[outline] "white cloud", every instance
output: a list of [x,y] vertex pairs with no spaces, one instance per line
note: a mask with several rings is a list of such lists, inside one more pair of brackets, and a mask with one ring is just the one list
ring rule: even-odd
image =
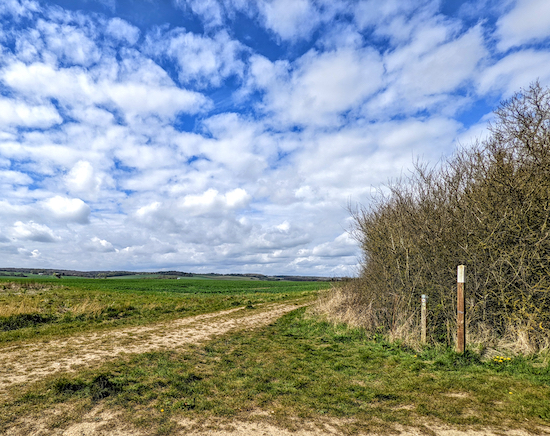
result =
[[23,17],[30,17],[33,12],[40,10],[40,7],[38,2],[31,0],[3,0],[0,6],[0,15],[11,15],[17,20]]
[[[433,163],[453,151],[457,141],[484,129],[462,120],[484,116],[467,110],[486,106],[539,78],[543,85],[550,84],[550,61],[543,29],[546,17],[535,17],[532,30],[508,20],[532,2],[515,2],[495,28],[493,20],[482,21],[481,8],[443,16],[440,1],[257,0],[178,1],[180,8],[193,23],[184,28],[146,26],[156,14],[138,22],[122,11],[125,5],[108,0],[111,18],[81,10],[74,13],[44,2],[33,13],[24,3],[7,0],[0,5],[0,13],[5,13],[1,31],[0,85],[4,91],[0,99],[0,220],[2,257],[24,266],[55,264],[78,269],[143,269],[166,268],[199,271],[284,273],[333,275],[352,274],[357,247],[343,230],[349,227],[348,203],[366,202],[379,185],[409,169],[416,156]],[[499,3],[485,14],[498,17],[506,8]],[[515,49],[509,53],[495,52],[495,44]],[[250,27],[234,27],[254,20]]]
[[476,26],[457,39],[441,45],[418,59],[408,59],[400,64],[399,84],[413,96],[418,92],[422,95],[449,92],[461,85],[465,80],[472,79],[478,64],[486,54],[481,27]]
[[550,86],[550,51],[538,51],[530,49],[519,52],[511,53],[485,69],[480,75],[478,82],[478,92],[484,94],[494,92],[502,93],[504,98],[509,98],[514,93],[527,86],[539,78],[541,85]]
[[0,97],[0,128],[9,126],[18,127],[26,127],[47,128],[63,122],[63,120],[56,109],[52,104],[40,105],[30,105],[24,102]]
[[264,108],[267,113],[272,112],[285,123],[305,125],[334,125],[338,123],[338,116],[346,111],[358,108],[361,103],[380,89],[384,71],[380,56],[377,52],[368,48],[358,50],[344,48],[339,50],[321,53],[313,50],[301,57],[292,72],[285,74],[285,65],[280,63],[271,63],[264,58],[252,58],[252,85],[265,90]]
[[188,195],[183,198],[180,206],[185,213],[194,216],[208,214],[221,214],[227,211],[246,207],[251,199],[250,195],[243,189],[237,188],[221,195],[216,189],[209,189],[204,193],[196,195]]
[[26,62],[34,62],[40,60],[45,45],[43,40],[39,31],[35,29],[31,29],[20,33],[16,39],[15,50],[17,59]]
[[85,103],[96,100],[97,91],[91,78],[86,74],[84,70],[78,67],[58,69],[51,65],[41,62],[37,62],[27,65],[22,62],[16,61],[8,64],[0,73],[0,76],[4,83],[21,94],[33,98],[55,98],[65,103],[69,102],[72,104]]
[[499,50],[505,51],[511,48],[530,43],[539,42],[550,38],[550,3],[546,0],[516,0],[513,8],[505,15],[500,17],[497,22],[497,26],[496,35],[499,40],[497,46]]
[[37,29],[42,32],[48,50],[55,54],[60,61],[83,66],[89,66],[98,61],[101,56],[100,52],[94,41],[87,36],[82,30],[70,25],[61,25],[56,23],[39,20],[37,24]]
[[332,241],[315,246],[311,251],[312,256],[325,257],[358,256],[359,252],[356,241],[351,236],[348,232],[346,232],[341,234]]
[[260,12],[264,19],[265,26],[273,31],[283,39],[288,40],[307,37],[318,24],[321,19],[320,15],[316,8],[311,4],[309,0],[260,0],[258,4]]
[[38,242],[44,242],[49,243],[56,242],[59,238],[55,236],[52,230],[48,226],[36,223],[32,221],[24,223],[18,220],[13,226],[11,230],[11,236],[16,239],[27,240]]
[[120,41],[125,41],[129,44],[132,45],[136,44],[139,38],[140,34],[140,30],[126,21],[117,17],[109,19],[106,30],[107,34]]
[[32,183],[32,178],[26,174],[18,171],[0,170],[0,186],[5,183],[11,185],[28,185]]
[[476,26],[459,36],[437,31],[432,36],[430,32],[417,35],[410,44],[388,53],[384,58],[387,73],[385,77],[386,85],[385,90],[364,106],[363,111],[366,117],[379,118],[390,117],[397,113],[410,114],[420,111],[427,111],[448,116],[453,116],[470,102],[470,96],[455,95],[461,88],[471,86],[478,78],[481,67],[488,57],[488,52],[485,46],[481,26]]
[[114,247],[113,248],[113,244],[106,240],[98,238],[99,237],[93,237],[88,244],[90,248],[91,249],[95,251],[107,253],[108,252],[112,252],[116,251]]
[[241,178],[250,181],[256,180],[267,167],[266,157],[277,151],[268,148],[270,144],[264,144],[261,137],[263,126],[251,120],[246,119],[234,113],[226,113],[209,118],[204,123],[206,130],[213,135],[214,140],[206,141],[201,145],[201,152],[213,162]]
[[363,38],[361,34],[354,25],[347,23],[340,23],[336,22],[331,27],[323,36],[321,36],[317,44],[318,47],[322,47],[324,51],[334,51],[346,47],[359,49],[363,44]]
[[[108,78],[96,82],[93,77],[81,68],[75,67],[58,69],[45,63],[34,63],[28,66],[20,62],[14,62],[1,72],[0,76],[6,84],[24,95],[36,98],[55,98],[66,104],[72,105],[107,104],[115,104],[129,117],[153,115],[170,118],[179,112],[196,113],[201,112],[210,106],[211,102],[200,93],[179,88],[173,85],[165,85],[158,82],[166,81],[156,75],[156,70],[148,72],[153,75],[143,77],[149,83],[127,80],[122,83]],[[132,71],[143,76],[145,72],[138,70]]]
[[382,38],[388,38],[391,45],[398,46],[408,43],[419,30],[434,28],[444,29],[436,15],[437,10],[439,5],[439,1],[429,0],[420,2],[393,0],[380,1],[376,0],[368,0],[355,3],[353,9],[355,22],[361,30],[368,28],[373,29],[375,35]]
[[285,220],[284,222],[279,225],[276,226],[277,229],[282,231],[284,232],[288,232],[290,229],[290,224],[289,222]]
[[110,84],[106,82],[102,88],[106,96],[119,106],[128,116],[146,116],[150,114],[165,117],[172,117],[180,112],[184,112],[193,114],[201,112],[210,106],[210,101],[199,93],[186,90],[175,87],[169,87],[149,86],[138,83]]
[[245,48],[240,42],[231,39],[227,31],[223,30],[210,37],[187,32],[183,29],[177,29],[164,33],[160,30],[155,34],[147,35],[148,51],[154,56],[159,57],[163,55],[168,56],[176,62],[178,67],[178,77],[180,82],[185,84],[192,82],[201,87],[209,85],[220,86],[223,79],[233,75],[241,78],[244,68],[244,64],[240,57]]
[[[407,119],[374,123],[354,128],[350,127],[329,133],[319,132],[304,141],[304,147],[294,153],[292,165],[288,171],[274,172],[272,181],[268,181],[267,186],[276,185],[266,191],[273,194],[269,199],[275,204],[294,204],[313,216],[313,220],[319,220],[314,211],[326,207],[326,215],[335,222],[339,222],[349,201],[359,202],[368,201],[373,190],[393,177],[397,177],[411,166],[412,162],[417,158],[434,163],[453,150],[454,139],[461,130],[461,124],[454,120],[438,117],[422,120],[411,117]],[[340,208],[340,212],[333,210],[333,206]]]
[[79,160],[72,168],[65,177],[65,182],[69,192],[80,194],[85,198],[97,198],[106,177],[97,173],[90,162],[83,160]]
[[70,198],[59,196],[55,196],[43,202],[44,207],[55,219],[82,224],[88,224],[91,211],[89,206],[81,200],[77,198]]
[[187,6],[197,15],[201,17],[206,27],[214,27],[222,25],[224,20],[224,12],[220,3],[216,0],[174,0],[175,4],[185,11]]

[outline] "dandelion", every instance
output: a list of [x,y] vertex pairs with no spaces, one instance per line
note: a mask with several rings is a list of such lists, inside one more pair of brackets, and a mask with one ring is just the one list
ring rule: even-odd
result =
[[509,392],[509,394],[512,394],[512,392]]
[[164,412],[164,409],[161,409],[161,412]]

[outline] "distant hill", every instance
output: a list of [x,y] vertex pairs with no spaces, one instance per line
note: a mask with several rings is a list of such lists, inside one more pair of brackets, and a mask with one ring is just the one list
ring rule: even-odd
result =
[[341,281],[339,277],[333,278],[325,277],[303,276],[295,276],[285,275],[269,276],[261,274],[219,274],[215,273],[203,274],[198,274],[186,272],[174,271],[142,272],[120,271],[81,271],[58,269],[28,268],[0,268],[0,277],[29,277],[44,276],[98,278],[122,278],[126,277],[131,278],[170,278],[174,279],[181,278],[195,278],[236,280],[240,279],[245,280],[286,281]]

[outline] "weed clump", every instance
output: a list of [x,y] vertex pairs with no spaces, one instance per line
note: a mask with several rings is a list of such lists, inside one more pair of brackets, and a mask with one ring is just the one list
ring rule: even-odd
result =
[[428,335],[432,343],[450,345],[455,341],[456,323],[456,266],[466,264],[467,342],[481,347],[507,348],[512,352],[531,353],[550,347],[550,91],[535,83],[502,104],[495,112],[495,122],[489,126],[490,137],[462,150],[433,169],[418,161],[411,175],[390,183],[367,207],[350,208],[354,221],[354,235],[360,244],[364,257],[360,278],[337,289],[318,303],[319,309],[340,320],[364,327],[373,333],[381,331],[391,338],[418,343],[420,302],[422,293],[428,296],[429,323]]

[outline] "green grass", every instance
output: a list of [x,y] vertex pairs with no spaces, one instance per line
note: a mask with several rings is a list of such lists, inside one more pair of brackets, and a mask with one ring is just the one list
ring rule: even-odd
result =
[[[152,434],[170,434],[176,427],[176,418],[190,418],[204,424],[221,419],[248,419],[251,412],[265,411],[261,418],[278,425],[296,428],[296,417],[311,421],[336,418],[347,432],[389,432],[395,424],[421,426],[426,423],[481,427],[491,426],[502,429],[518,427],[536,430],[536,426],[550,424],[550,366],[534,360],[520,357],[504,361],[482,361],[473,353],[459,355],[450,350],[427,349],[422,353],[379,339],[367,337],[364,332],[307,318],[302,308],[283,317],[275,323],[264,328],[225,336],[201,346],[190,347],[186,352],[155,352],[125,358],[91,370],[51,378],[34,386],[2,408],[0,414],[0,429],[22,414],[38,413],[45,408],[66,405],[71,410],[89,410],[97,404],[123,412],[124,419],[138,426],[147,427]],[[64,424],[74,418],[65,417]]]
[[57,279],[45,278],[37,280],[0,278],[0,344],[21,340],[32,340],[74,334],[80,332],[109,329],[124,326],[141,325],[236,307],[291,300],[313,298],[316,290],[327,288],[330,284],[315,282],[281,282],[239,281],[147,279],[108,280],[96,279],[70,278]]

